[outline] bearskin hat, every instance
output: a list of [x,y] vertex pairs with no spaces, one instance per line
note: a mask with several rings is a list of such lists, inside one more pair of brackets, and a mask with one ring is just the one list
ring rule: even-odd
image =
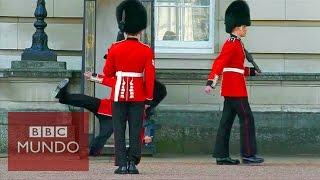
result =
[[144,30],[147,26],[147,12],[145,8],[142,3],[138,0],[124,0],[124,1],[120,3],[116,10],[116,16],[118,24],[120,31],[125,32],[131,34],[136,34],[141,31]]
[[231,33],[234,28],[237,27],[244,25],[249,26],[251,25],[250,13],[250,9],[248,5],[245,1],[241,0],[236,0],[231,3],[227,9],[225,15],[225,21],[226,31],[227,33]]

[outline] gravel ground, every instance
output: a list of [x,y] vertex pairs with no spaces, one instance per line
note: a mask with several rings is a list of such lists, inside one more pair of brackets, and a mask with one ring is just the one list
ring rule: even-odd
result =
[[320,179],[320,157],[265,157],[266,162],[262,165],[258,166],[247,166],[243,165],[235,166],[220,166],[216,165],[210,156],[186,157],[175,157],[161,156],[163,157],[150,158],[152,157],[143,158],[142,162],[138,167],[141,174],[137,175],[114,175],[113,172],[115,168],[113,165],[113,160],[109,157],[104,157],[94,158],[90,160],[90,170],[87,172],[7,172],[7,158],[0,158],[0,179],[47,179],[59,180],[76,179],[158,179],[166,180],[171,179],[186,179],[203,180],[208,179],[212,180],[216,179],[220,180],[245,179],[259,180],[260,179],[278,180],[311,179]]

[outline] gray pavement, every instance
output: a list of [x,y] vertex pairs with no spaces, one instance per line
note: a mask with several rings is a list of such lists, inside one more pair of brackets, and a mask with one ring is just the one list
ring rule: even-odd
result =
[[154,158],[148,157],[144,157],[141,164],[139,165],[140,175],[114,175],[113,172],[115,168],[113,165],[113,158],[107,157],[92,158],[90,161],[90,170],[87,172],[7,172],[7,158],[0,158],[0,179],[51,179],[55,180],[80,179],[140,179],[161,179],[165,180],[174,179],[186,179],[203,180],[207,179],[218,180],[237,180],[248,179],[257,180],[261,179],[276,180],[320,179],[320,157],[298,156],[300,157],[265,157],[266,161],[263,165],[257,166],[247,166],[243,165],[235,166],[217,166],[210,156],[175,157],[161,156]]

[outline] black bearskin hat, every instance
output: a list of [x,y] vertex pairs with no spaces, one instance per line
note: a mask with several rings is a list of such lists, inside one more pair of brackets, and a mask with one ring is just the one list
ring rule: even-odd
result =
[[124,1],[120,3],[116,10],[116,16],[120,31],[125,32],[131,34],[136,34],[141,31],[145,29],[147,26],[147,13],[145,8],[142,3],[138,0],[124,0]]
[[227,9],[225,15],[225,21],[226,31],[227,33],[231,33],[234,28],[237,27],[244,25],[249,26],[251,25],[250,13],[250,9],[248,5],[245,1],[241,0],[236,0],[231,3]]

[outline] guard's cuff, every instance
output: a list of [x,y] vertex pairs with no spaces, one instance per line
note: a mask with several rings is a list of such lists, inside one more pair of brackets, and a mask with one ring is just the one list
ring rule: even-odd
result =
[[101,78],[95,73],[93,73],[89,80],[93,82],[100,83],[100,85],[103,81],[103,78]]
[[206,84],[206,86],[209,86],[213,88],[212,86],[213,84],[213,80],[208,80]]

